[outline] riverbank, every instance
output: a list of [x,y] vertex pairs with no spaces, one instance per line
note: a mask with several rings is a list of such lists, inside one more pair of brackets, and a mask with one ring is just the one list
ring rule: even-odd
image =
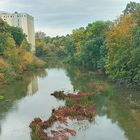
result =
[[4,21],[0,18],[0,84],[8,83],[13,81],[16,80],[22,79],[23,75],[26,71],[31,71],[39,68],[44,67],[45,63],[41,60],[35,56],[35,54],[31,51],[33,46],[30,45],[32,44],[29,44],[26,38],[26,36],[23,32],[21,28],[15,27],[13,27],[9,25]]
[[[17,80],[18,82],[18,80],[22,80],[24,76],[25,73],[30,72],[37,71],[39,69],[45,68],[46,63],[42,60],[41,60],[33,55],[32,53],[30,57],[31,58],[27,57],[24,60],[23,58],[22,64],[20,67],[20,69],[16,69],[11,65],[7,62],[8,61],[2,58],[0,60],[0,66],[1,64],[0,71],[0,85],[7,84]],[[31,61],[27,63],[26,59],[31,59],[33,60],[29,60]],[[21,58],[22,60],[22,57],[26,57],[25,56],[21,56],[20,60]]]

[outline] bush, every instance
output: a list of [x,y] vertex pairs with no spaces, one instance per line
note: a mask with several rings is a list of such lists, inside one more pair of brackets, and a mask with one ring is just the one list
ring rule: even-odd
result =
[[15,74],[11,67],[11,65],[7,63],[4,59],[1,58],[0,61],[0,80],[1,82],[5,81],[9,81],[10,79],[15,77]]

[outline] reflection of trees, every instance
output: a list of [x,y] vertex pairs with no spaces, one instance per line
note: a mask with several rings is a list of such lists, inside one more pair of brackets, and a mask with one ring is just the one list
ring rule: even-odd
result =
[[[129,108],[127,100],[128,94],[129,91],[124,91],[127,93],[125,94],[124,92],[120,93],[118,92],[115,94],[110,98],[106,97],[108,96],[98,95],[94,97],[94,101],[96,105],[96,113],[100,116],[107,115],[107,117],[111,119],[113,123],[115,122],[120,126],[118,127],[122,128],[125,132],[126,137],[130,140],[140,140],[140,134],[139,136],[140,130],[140,120],[139,122],[140,115],[140,111],[136,110],[133,110]],[[135,94],[134,92],[132,93]],[[135,96],[137,95],[133,95]],[[139,98],[140,100],[140,97]]]
[[94,99],[94,103],[96,104],[96,113],[100,116],[104,116],[106,113],[107,108],[106,105],[109,99],[110,98],[100,95],[95,95],[93,99]]
[[[112,100],[108,102],[107,109],[107,113],[108,117],[112,119],[112,121],[117,122],[118,122],[118,125],[125,131],[125,135],[127,136],[129,140],[140,140],[140,121],[137,119],[136,119],[139,115],[140,117],[140,113],[138,110],[138,112],[129,108],[128,104],[126,98],[127,100],[128,95],[124,93],[127,93],[127,91],[125,91],[121,94],[117,94],[113,96]],[[135,94],[134,91],[133,94]]]
[[47,76],[47,71],[45,70],[39,69],[41,70],[39,70],[35,73],[33,74],[37,77],[44,78]]
[[60,60],[60,58],[56,57],[51,57],[53,58],[49,57],[48,57],[46,61],[47,61],[47,67],[50,68],[59,68],[57,69],[61,68],[62,69],[64,67],[63,60],[64,59]]
[[[8,111],[12,106],[14,101],[18,100],[24,97],[28,94],[30,93],[31,94],[36,93],[36,92],[38,89],[37,77],[45,77],[47,75],[45,70],[40,70],[38,71],[33,73],[29,73],[25,74],[23,80],[16,81],[8,85],[1,86],[0,89],[0,95],[2,95],[6,98],[5,99],[4,101],[0,101],[0,121],[3,117],[4,119],[5,114],[4,113],[8,112]],[[29,89],[30,87],[30,91],[29,93]]]
[[[29,79],[25,77],[22,81],[14,82],[8,85],[3,85],[5,86],[1,87],[0,91],[0,95],[2,95],[6,98],[4,99],[6,100],[0,101],[0,126],[1,124],[1,120],[5,118],[6,114],[11,108],[13,105],[14,101],[21,99],[21,98],[26,96],[27,92],[27,87],[30,81]],[[15,107],[14,109],[16,109]]]
[[[89,90],[89,86],[88,88],[87,84],[89,82],[91,81],[89,80],[94,80],[95,74],[96,73],[86,72],[83,70],[83,71],[77,68],[73,67],[67,67],[66,70],[67,68],[67,73],[68,77],[70,77],[71,82],[75,90]],[[92,76],[92,79],[91,78]]]
[[[138,111],[130,109],[128,104],[129,104],[128,98],[131,94],[132,96],[132,100],[138,102],[136,103],[140,103],[140,96],[139,91],[130,90],[126,89],[121,89],[119,90],[115,89],[115,94],[111,98],[107,96],[102,95],[98,95],[94,96],[94,101],[96,105],[96,111],[97,115],[102,116],[107,115],[112,121],[113,122],[117,122],[118,124],[125,132],[126,137],[130,140],[140,140],[140,111]],[[96,80],[101,80],[101,78],[97,78],[94,73],[89,73],[82,71],[78,70],[80,69],[71,68],[67,68],[67,74],[70,78],[71,82],[76,90],[79,90],[84,89],[89,90],[86,83],[89,82]]]

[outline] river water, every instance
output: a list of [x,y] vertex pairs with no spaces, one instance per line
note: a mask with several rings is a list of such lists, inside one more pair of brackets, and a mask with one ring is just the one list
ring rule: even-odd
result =
[[[104,78],[101,77],[91,73],[85,72],[81,72],[80,70],[57,68],[51,68],[34,73],[30,73],[24,76],[24,80],[0,87],[0,95],[5,95],[5,100],[0,101],[0,140],[33,140],[30,135],[31,131],[29,127],[30,122],[36,117],[39,117],[44,120],[47,120],[51,114],[52,109],[64,105],[64,102],[56,99],[49,95],[53,92],[57,90],[63,90],[67,92],[72,92],[76,90],[89,90],[85,83],[88,81],[93,81],[97,79],[105,82]],[[77,130],[77,134],[75,137],[71,137],[70,140],[140,140],[140,110],[135,110],[130,108],[128,104],[130,96],[134,100],[138,102],[140,101],[140,91],[136,90],[128,90],[121,88],[116,88],[112,88],[113,95],[94,95],[93,100],[96,105],[96,115],[94,121],[90,123],[86,120],[75,124],[74,126]]]

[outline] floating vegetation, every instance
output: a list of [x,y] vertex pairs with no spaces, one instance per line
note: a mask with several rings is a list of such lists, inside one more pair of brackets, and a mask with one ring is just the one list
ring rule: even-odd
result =
[[[76,94],[71,94],[71,93],[66,95],[65,96],[64,91],[55,91],[55,92],[50,95],[52,95],[57,98],[60,99],[62,99],[66,101],[66,106],[60,107],[56,109],[53,109],[50,118],[46,121],[43,122],[40,118],[36,118],[31,122],[30,127],[32,129],[32,133],[40,139],[43,140],[68,140],[70,136],[75,136],[77,131],[68,127],[69,120],[83,121],[84,120],[92,121],[95,115],[95,106],[92,101],[91,103],[92,97],[94,95],[90,95],[89,93],[82,91],[81,91]],[[58,126],[60,127],[55,127],[55,129],[52,128],[57,124],[62,124]]]
[[53,96],[60,100],[64,100],[66,96],[64,93],[64,91],[55,91],[55,92],[51,94]]

